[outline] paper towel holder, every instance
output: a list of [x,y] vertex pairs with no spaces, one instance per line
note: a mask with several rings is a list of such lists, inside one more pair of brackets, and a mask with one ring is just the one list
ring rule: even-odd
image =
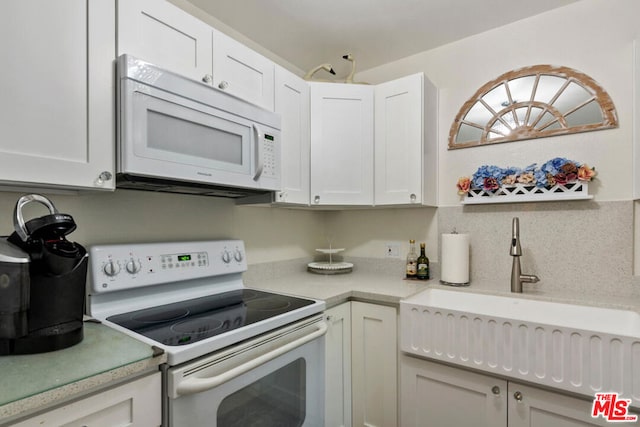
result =
[[[442,284],[447,286],[460,287],[465,287],[470,286],[470,282],[469,280],[465,282],[452,282],[444,280],[442,278],[438,281]],[[450,234],[457,235],[459,234],[456,229],[455,226]],[[441,264],[443,264],[444,260],[441,260]],[[468,258],[469,254],[467,251],[467,256]],[[467,278],[469,278],[469,275],[467,275]],[[441,270],[441,274],[443,273]],[[444,267],[444,265],[441,266]],[[468,247],[467,250],[468,252]],[[468,269],[468,264],[467,267]]]

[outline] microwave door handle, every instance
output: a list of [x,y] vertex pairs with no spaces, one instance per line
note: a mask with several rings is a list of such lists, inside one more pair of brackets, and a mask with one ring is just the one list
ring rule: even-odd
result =
[[256,124],[252,124],[255,150],[255,173],[253,179],[254,181],[258,181],[263,173],[264,163],[263,154],[262,133],[259,128]]
[[311,333],[259,356],[247,362],[232,368],[218,375],[204,378],[192,377],[180,382],[177,386],[175,390],[176,397],[188,395],[206,391],[216,387],[237,377],[271,360],[320,337],[327,332],[328,326],[326,322],[321,322],[316,325],[316,330]]

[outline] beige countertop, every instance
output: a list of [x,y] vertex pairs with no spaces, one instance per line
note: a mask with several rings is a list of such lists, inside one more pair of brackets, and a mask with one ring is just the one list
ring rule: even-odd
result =
[[83,341],[71,347],[57,351],[30,355],[0,356],[0,370],[2,377],[0,384],[0,425],[38,410],[47,408],[97,390],[101,387],[130,378],[147,371],[157,370],[158,365],[166,361],[166,355],[155,355],[152,347],[104,325],[85,321]]
[[317,299],[324,300],[328,308],[350,300],[356,300],[397,306],[400,300],[413,295],[425,289],[436,281],[432,279],[427,281],[407,280],[400,277],[387,274],[378,274],[354,271],[346,274],[324,275],[305,272],[299,272],[291,273],[281,277],[262,280],[253,280],[245,281],[245,285],[249,287]]
[[264,265],[252,265],[244,278],[245,286],[323,300],[328,308],[349,300],[356,300],[391,305],[398,305],[400,300],[410,297],[430,287],[461,292],[481,293],[499,296],[507,296],[516,298],[535,299],[562,303],[630,310],[640,312],[640,296],[594,295],[569,289],[564,292],[541,285],[525,285],[525,292],[521,294],[510,293],[509,282],[497,289],[495,283],[472,281],[471,286],[463,287],[440,285],[437,266],[431,279],[426,281],[408,280],[403,278],[402,264],[398,265],[379,259],[377,263],[360,259],[351,273],[330,275],[324,275],[307,272],[302,261],[296,260],[291,263],[278,263],[268,268]]

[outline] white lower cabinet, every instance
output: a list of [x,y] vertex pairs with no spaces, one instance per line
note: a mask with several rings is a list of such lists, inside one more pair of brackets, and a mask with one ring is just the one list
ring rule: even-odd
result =
[[156,427],[161,425],[161,373],[157,372],[141,378],[73,402],[33,417],[14,425],[14,427],[50,426],[71,427],[89,426],[94,427],[124,427],[128,426],[143,427]]
[[325,427],[351,427],[351,421],[351,303],[347,302],[331,308],[325,312],[329,327],[326,335],[325,380]]
[[447,426],[466,427],[507,427],[507,407],[506,396],[507,382],[485,375],[478,374],[413,357],[401,355],[400,372],[400,419],[402,427],[440,427]]
[[384,427],[393,427],[398,425],[397,418],[397,308],[360,302],[352,302],[352,398],[353,426]]
[[326,338],[326,372],[325,427],[363,426],[374,427],[397,427],[397,309],[392,307],[360,302],[348,302],[325,311],[330,325]]
[[602,418],[591,418],[592,401],[568,396],[563,394],[521,384],[410,356],[402,355],[400,366],[400,419],[402,427],[443,427],[447,426],[466,427],[567,427],[604,426],[609,424]]

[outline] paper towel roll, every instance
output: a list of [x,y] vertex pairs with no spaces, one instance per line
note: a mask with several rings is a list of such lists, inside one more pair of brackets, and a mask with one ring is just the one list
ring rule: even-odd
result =
[[442,234],[441,245],[441,282],[454,285],[465,285],[469,283],[469,246],[470,238],[468,234]]

